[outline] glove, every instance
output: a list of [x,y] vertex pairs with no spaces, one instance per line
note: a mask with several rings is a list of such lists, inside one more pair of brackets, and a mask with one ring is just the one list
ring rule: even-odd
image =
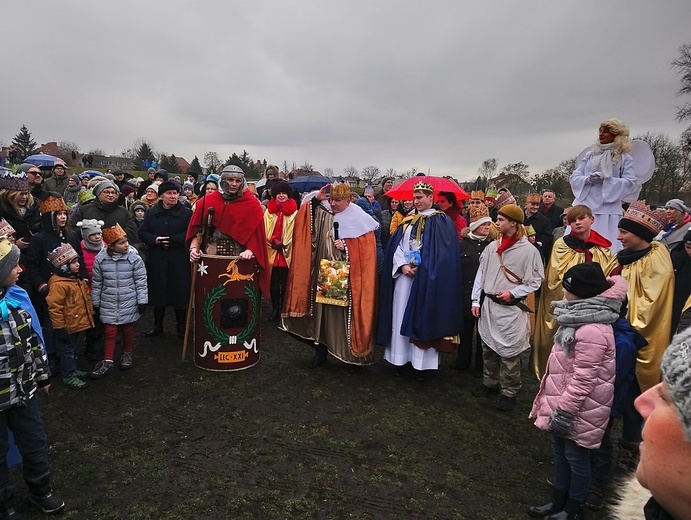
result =
[[599,172],[594,172],[590,174],[588,179],[590,184],[595,184],[602,183],[603,181],[603,177],[601,173]]
[[569,413],[557,408],[550,416],[548,424],[548,431],[559,437],[568,437],[571,433],[574,416]]
[[144,313],[146,309],[146,305],[142,304],[139,304],[138,306],[138,310],[140,315]]

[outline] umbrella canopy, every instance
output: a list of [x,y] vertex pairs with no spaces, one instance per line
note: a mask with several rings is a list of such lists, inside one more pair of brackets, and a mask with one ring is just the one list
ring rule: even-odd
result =
[[95,170],[86,170],[80,173],[83,174],[87,175],[91,177],[101,176],[105,175],[103,173]]
[[386,194],[389,197],[402,200],[413,200],[413,187],[419,182],[425,182],[431,184],[434,189],[434,197],[436,201],[439,192],[450,192],[454,194],[459,201],[471,198],[469,194],[464,190],[454,181],[443,177],[427,176],[416,176],[406,180],[390,189]]
[[301,176],[290,180],[289,182],[292,188],[300,192],[310,191],[314,189],[319,189],[332,181],[329,177],[318,175],[310,175],[308,176]]
[[266,178],[262,178],[256,182],[255,186],[258,188],[265,186],[267,182],[267,180]]
[[55,164],[61,164],[66,167],[66,163],[61,159],[47,154],[39,153],[28,157],[23,161],[26,163],[33,164],[33,165],[46,168],[51,168],[55,166]]

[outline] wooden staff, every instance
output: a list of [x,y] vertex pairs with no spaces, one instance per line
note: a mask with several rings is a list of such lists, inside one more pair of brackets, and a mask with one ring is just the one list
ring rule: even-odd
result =
[[[193,305],[197,279],[196,274],[198,262],[196,261],[191,264],[192,276],[190,293],[186,317],[186,324],[183,342],[182,355],[181,359],[184,361],[186,357],[186,353],[189,337]],[[213,215],[215,211],[214,207],[209,207],[208,210],[206,225],[202,226],[202,229],[198,231],[196,236],[198,244],[200,248],[205,242],[207,238],[207,234],[212,225]]]

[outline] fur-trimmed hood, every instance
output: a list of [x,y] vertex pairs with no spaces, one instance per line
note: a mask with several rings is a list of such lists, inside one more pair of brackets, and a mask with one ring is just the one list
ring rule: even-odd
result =
[[619,276],[613,276],[611,277],[607,277],[607,281],[611,284],[611,287],[599,295],[599,297],[610,298],[620,301],[624,301],[627,296],[628,287],[628,283],[623,277]]
[[617,502],[610,507],[608,518],[615,520],[645,520],[644,507],[651,497],[651,493],[639,483],[634,474],[628,481],[624,481],[619,488],[619,498]]

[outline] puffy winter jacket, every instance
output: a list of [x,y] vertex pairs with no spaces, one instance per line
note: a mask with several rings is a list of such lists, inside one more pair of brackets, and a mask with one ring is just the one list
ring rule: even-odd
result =
[[131,246],[126,254],[117,254],[109,255],[107,249],[100,251],[96,257],[93,267],[92,296],[93,307],[100,307],[100,319],[104,324],[119,325],[136,322],[139,318],[138,305],[148,303],[148,296],[146,270],[143,262],[136,250]]
[[88,285],[86,281],[73,276],[68,277],[55,274],[49,279],[49,292],[46,300],[48,304],[51,321],[55,329],[64,329],[71,334],[80,332],[94,327],[93,310]]
[[[610,412],[613,400],[616,367],[615,352],[615,340],[612,326],[608,324],[593,323],[580,326],[575,333],[575,342],[568,354],[564,353],[561,345],[555,342],[548,361],[547,370],[541,382],[540,389],[534,401],[530,417],[536,418],[535,425],[542,430],[547,430],[550,414],[558,408],[574,415],[572,430],[569,438],[584,448],[595,449],[599,447],[610,417]],[[615,277],[618,281],[600,296],[623,300],[626,294],[627,284],[620,277]]]

